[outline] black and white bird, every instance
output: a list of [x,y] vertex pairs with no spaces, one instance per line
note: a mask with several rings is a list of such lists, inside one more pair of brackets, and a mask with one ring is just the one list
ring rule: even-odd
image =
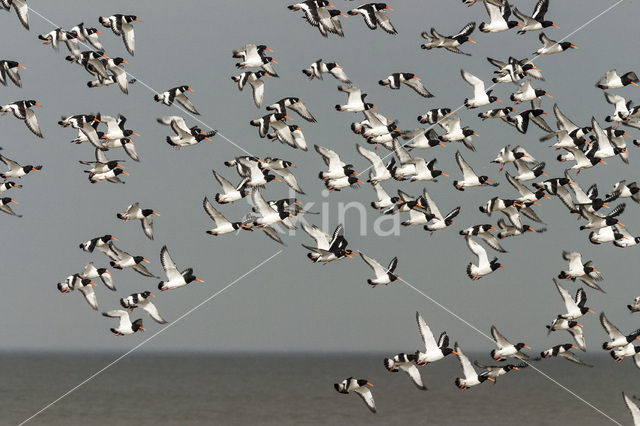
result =
[[379,81],[379,85],[388,87],[392,89],[400,89],[401,84],[405,84],[412,89],[421,96],[426,98],[430,98],[434,96],[424,86],[421,81],[421,79],[412,73],[395,73],[390,75],[385,79]]
[[634,361],[635,366],[640,369],[640,346],[635,346],[631,343],[616,348],[609,351],[610,355],[614,359],[616,363],[621,363],[626,357],[632,357]]
[[499,69],[493,72],[499,76],[492,78],[492,83],[506,83],[517,82],[527,77],[534,78],[540,80],[545,80],[545,79],[540,69],[535,66],[532,61],[526,58],[519,60],[514,57],[509,57],[507,61],[501,61],[490,57],[486,57],[489,63],[498,68]]
[[494,102],[504,102],[491,94],[493,90],[486,91],[484,82],[479,78],[472,74],[466,71],[461,69],[461,73],[462,77],[467,83],[473,87],[474,93],[474,98],[465,98],[464,103],[467,109],[481,107]]
[[186,85],[178,86],[161,93],[154,95],[154,99],[156,102],[160,102],[164,104],[164,105],[171,106],[175,100],[183,107],[188,111],[194,114],[198,115],[200,114],[196,109],[191,101],[187,97],[185,94],[187,92],[193,92],[193,89]]
[[604,76],[600,78],[596,84],[596,88],[597,87],[604,90],[621,88],[630,85],[638,86],[639,79],[635,72],[631,71],[626,73],[621,76],[618,75],[616,69],[611,69],[613,70],[608,71]]
[[394,257],[386,268],[382,266],[379,262],[362,252],[359,252],[360,256],[367,265],[373,269],[375,276],[373,279],[367,279],[367,283],[373,287],[380,285],[386,285],[397,280],[398,281],[404,281],[394,273],[397,266],[398,261],[397,257]]
[[470,150],[475,151],[475,147],[472,141],[472,136],[479,136],[476,132],[468,127],[462,127],[459,116],[454,117],[448,116],[436,122],[442,127],[446,133],[440,136],[440,139],[444,142],[452,142],[456,141],[461,142]]
[[602,312],[599,318],[601,324],[607,333],[611,341],[604,342],[601,347],[605,350],[609,350],[613,349],[630,344],[635,340],[640,341],[640,329],[636,330],[628,335],[622,334],[618,328],[614,324],[609,321],[604,312]]
[[552,96],[543,89],[535,89],[531,84],[531,80],[527,79],[520,85],[517,91],[511,94],[510,99],[517,104],[524,102],[531,101],[542,96],[546,96],[552,98]]
[[342,224],[337,226],[332,236],[314,225],[302,224],[303,230],[316,241],[316,247],[307,246],[303,244],[302,246],[311,251],[306,256],[315,263],[327,263],[332,261],[339,260],[345,257],[359,256],[351,250],[346,248],[348,243],[344,236],[344,229]]
[[482,22],[478,27],[480,31],[487,33],[492,33],[503,32],[518,26],[518,21],[508,20],[511,16],[511,7],[508,0],[485,0],[483,2],[490,19],[489,23]]
[[118,239],[109,234],[107,234],[102,236],[93,238],[78,245],[84,251],[91,253],[97,248],[99,250],[104,253],[108,252],[110,250],[109,243],[112,241],[118,241]]
[[150,291],[145,291],[141,293],[134,293],[126,297],[120,299],[121,306],[129,311],[129,312],[138,307],[141,308],[149,314],[153,320],[161,324],[166,324],[167,322],[159,313],[157,308],[150,300],[150,298],[155,297]]
[[140,209],[139,202],[135,202],[135,203],[128,206],[124,213],[118,213],[117,217],[127,223],[130,220],[140,220],[142,228],[145,234],[148,238],[153,240],[153,216],[161,216],[152,209]]
[[241,228],[241,227],[247,229],[249,228],[241,222],[231,222],[228,220],[216,209],[213,206],[209,201],[206,196],[203,201],[203,207],[205,211],[209,216],[215,223],[216,227],[212,229],[206,231],[206,233],[216,236],[231,233]]
[[135,51],[135,39],[134,28],[132,24],[134,22],[142,22],[136,15],[130,15],[116,14],[109,16],[103,16],[99,17],[99,21],[103,26],[112,30],[115,35],[122,37],[125,46],[130,55],[134,55]]
[[452,353],[458,355],[459,353],[448,347],[449,345],[449,338],[446,331],[442,332],[437,341],[437,343],[431,330],[420,314],[416,311],[416,319],[421,337],[425,348],[424,351],[417,350],[415,353],[415,363],[420,366],[423,366],[440,360]]
[[426,39],[427,43],[421,45],[421,49],[430,50],[434,48],[443,48],[451,52],[468,56],[472,56],[471,55],[460,50],[459,46],[466,42],[477,43],[468,37],[475,30],[475,22],[470,22],[463,27],[458,34],[450,36],[444,36],[437,32],[435,28],[431,28],[430,32],[425,31],[421,33],[422,38]]
[[424,206],[430,214],[428,223],[424,225],[423,229],[432,233],[438,230],[444,229],[455,224],[453,220],[460,212],[460,206],[455,208],[445,215],[442,215],[438,207],[432,199],[426,189],[424,187],[422,196],[420,200],[424,203]]
[[569,261],[569,269],[561,271],[558,276],[559,279],[566,279],[575,281],[575,279],[579,279],[590,287],[603,292],[605,291],[595,282],[603,279],[602,274],[596,269],[592,260],[590,260],[583,264],[580,252],[570,251],[563,251],[563,259]]
[[404,371],[411,379],[418,389],[423,390],[427,390],[426,386],[424,385],[419,371],[414,363],[416,360],[415,355],[411,354],[400,353],[390,358],[384,358],[384,364],[386,369],[391,372],[397,372],[400,370]]
[[243,180],[236,186],[232,185],[228,180],[219,174],[214,170],[212,170],[213,174],[215,178],[221,186],[222,192],[216,193],[215,198],[216,202],[222,204],[233,203],[245,197],[250,194],[247,189],[245,180]]
[[552,129],[542,116],[543,115],[550,115],[541,109],[541,101],[538,97],[531,101],[531,109],[529,109],[517,114],[507,116],[505,121],[508,123],[513,125],[521,134],[526,134],[529,127],[530,122],[547,132],[552,132]]
[[97,148],[104,149],[104,145],[100,140],[100,136],[97,131],[97,126],[101,121],[96,115],[90,114],[79,114],[75,115],[62,117],[58,124],[63,127],[71,127],[78,130],[79,136],[75,141],[77,143],[88,141]]
[[475,236],[479,237],[488,245],[495,250],[503,253],[507,252],[500,244],[496,236],[492,235],[490,231],[494,231],[498,232],[498,230],[490,224],[482,224],[480,225],[475,225],[460,231],[459,232],[460,235]]
[[467,188],[482,186],[498,186],[499,184],[490,179],[486,175],[478,176],[462,156],[459,151],[456,151],[455,158],[458,165],[463,174],[463,180],[454,180],[453,185],[457,190],[463,191]]
[[456,341],[454,348],[463,371],[464,377],[458,377],[454,380],[456,385],[460,390],[465,390],[471,387],[481,384],[487,380],[495,382],[495,378],[489,377],[487,370],[479,375],[466,355],[462,351],[460,347]]
[[342,105],[336,105],[335,108],[338,111],[361,112],[370,109],[370,108],[377,109],[373,104],[365,102],[365,98],[367,94],[362,93],[361,89],[357,87],[353,86],[348,86],[342,85],[337,87],[339,91],[344,92],[348,94],[347,103]]
[[374,399],[370,389],[366,386],[374,386],[365,379],[357,379],[353,377],[349,377],[341,382],[334,385],[335,390],[340,393],[347,394],[352,391],[361,397],[371,412],[376,413],[376,408]]
[[31,108],[35,106],[42,107],[34,100],[20,100],[1,106],[0,107],[0,112],[3,116],[10,112],[12,112],[15,117],[25,122],[26,125],[29,130],[38,137],[43,138],[43,135],[41,130],[35,113]]
[[542,32],[539,36],[539,41],[544,45],[533,54],[538,55],[545,55],[556,54],[561,53],[569,49],[578,49],[578,47],[568,41],[558,42],[549,38]]
[[19,204],[18,202],[9,197],[3,197],[1,198],[0,199],[0,211],[1,211],[10,215],[18,217],[22,217],[23,216],[16,213],[15,213],[9,204],[13,203],[14,204]]
[[513,344],[500,333],[493,324],[491,327],[491,334],[498,348],[497,350],[492,350],[490,354],[493,359],[499,361],[503,361],[508,357],[512,357],[524,360],[530,360],[531,358],[526,354],[522,352],[522,348],[531,349],[530,347],[523,343]]
[[506,164],[515,162],[516,160],[520,160],[524,161],[528,163],[535,163],[536,161],[525,149],[520,146],[517,146],[512,149],[511,150],[510,145],[507,145],[499,151],[497,157],[490,162],[500,164],[500,168],[499,171],[501,172]]
[[110,265],[117,269],[131,268],[143,276],[158,278],[148,270],[142,263],[150,263],[148,260],[141,256],[132,256],[128,253],[118,248],[110,241],[108,244],[108,250],[103,252],[111,259]]
[[261,108],[264,94],[264,81],[260,78],[265,76],[270,77],[264,70],[260,70],[255,72],[249,71],[244,72],[237,76],[231,76],[232,80],[237,83],[239,90],[242,91],[246,84],[250,85],[252,89],[253,99],[256,107]]
[[450,114],[456,114],[449,108],[438,108],[429,110],[424,114],[417,117],[417,119],[420,123],[425,124],[425,123],[434,124],[436,123]]
[[8,170],[0,174],[0,178],[2,178],[6,180],[10,178],[20,178],[26,175],[32,171],[40,172],[43,166],[36,166],[30,165],[22,166],[18,163],[0,154],[0,159],[8,168]]
[[310,122],[316,122],[316,120],[303,102],[303,101],[296,97],[288,97],[282,99],[266,108],[268,111],[272,111],[277,114],[282,114],[286,115],[287,111],[287,107],[294,111],[304,119]]
[[468,248],[478,257],[478,265],[471,263],[468,264],[467,269],[467,273],[468,277],[475,281],[490,274],[500,268],[504,268],[504,266],[499,263],[497,258],[493,258],[490,262],[485,249],[477,242],[467,235],[465,238]]
[[583,331],[583,325],[577,322],[578,321],[564,319],[564,318],[557,317],[551,324],[546,326],[548,334],[553,331],[562,330],[567,330],[573,337],[575,341],[578,346],[582,351],[586,351],[586,343]]
[[116,337],[132,334],[140,330],[144,331],[143,323],[142,319],[137,319],[132,323],[129,316],[128,312],[124,310],[111,310],[102,313],[102,315],[111,318],[119,318],[119,323],[117,327],[109,329],[114,335]]
[[105,50],[99,38],[100,35],[104,35],[96,28],[85,27],[84,23],[81,23],[71,28],[70,32],[75,32],[75,34],[87,40],[96,50],[101,51]]
[[85,266],[80,274],[80,278],[89,279],[100,278],[104,285],[112,291],[116,291],[112,276],[109,271],[105,268],[98,268],[91,262]]
[[325,180],[343,178],[341,177],[349,176],[356,174],[353,169],[353,165],[344,163],[336,152],[330,149],[318,145],[314,145],[315,150],[321,155],[328,168],[326,172],[319,172],[319,178]]
[[593,313],[595,312],[585,305],[587,300],[587,295],[583,288],[579,288],[576,292],[575,300],[568,292],[554,277],[553,281],[564,302],[567,313],[559,315],[558,317],[563,319],[574,320],[582,316],[588,312]]
[[323,79],[323,75],[328,73],[343,83],[347,84],[351,84],[351,81],[348,77],[341,66],[334,62],[325,63],[321,58],[310,65],[309,68],[303,70],[302,72],[311,80],[314,78]]
[[589,367],[593,367],[585,363],[576,355],[569,350],[574,349],[579,349],[571,343],[565,343],[567,344],[557,345],[540,353],[541,358],[549,359],[548,358],[560,356],[574,363]]
[[65,281],[57,284],[58,290],[63,293],[67,293],[74,290],[79,290],[83,295],[88,304],[92,309],[97,310],[98,306],[97,298],[93,287],[96,285],[90,279],[84,278],[77,273],[66,278]]
[[528,367],[528,364],[522,363],[516,365],[512,364],[502,365],[493,365],[491,366],[485,365],[477,361],[474,361],[474,365],[479,368],[484,369],[490,378],[494,379],[494,385],[497,381],[497,378],[502,376],[513,370],[519,371],[520,369]]
[[544,19],[548,10],[549,0],[539,0],[537,3],[532,15],[528,16],[522,13],[516,8],[514,11],[514,15],[524,23],[524,25],[518,25],[522,28],[517,32],[520,34],[524,34],[528,31],[535,31],[552,26],[556,28],[560,28],[552,22]]
[[377,200],[370,203],[372,207],[378,210],[389,208],[395,205],[400,199],[399,197],[391,197],[384,189],[381,184],[377,182],[375,183],[372,182],[372,186],[376,192]]
[[12,188],[22,188],[22,185],[20,185],[16,183],[13,181],[8,181],[1,184],[0,185],[0,194],[1,194],[11,189]]
[[22,82],[19,72],[19,68],[26,69],[23,65],[19,64],[17,61],[7,60],[0,60],[0,83],[5,86],[7,85],[7,76],[17,87],[22,87]]
[[163,246],[160,253],[161,263],[167,277],[167,281],[162,281],[158,284],[158,288],[162,291],[170,290],[182,287],[195,281],[200,283],[204,283],[204,281],[198,278],[193,273],[193,268],[188,268],[180,272],[171,257],[166,246]]
[[378,25],[386,32],[390,34],[397,34],[397,31],[389,19],[386,11],[388,10],[392,11],[394,10],[385,3],[367,3],[349,11],[348,14],[354,16],[360,14],[363,16],[365,24],[372,30],[376,29]]

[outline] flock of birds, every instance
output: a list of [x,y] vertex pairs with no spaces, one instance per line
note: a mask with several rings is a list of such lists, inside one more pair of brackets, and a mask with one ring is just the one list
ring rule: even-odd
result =
[[[544,224],[534,209],[542,199],[557,198],[583,221],[580,230],[589,230],[588,240],[594,244],[611,243],[624,249],[640,242],[619,220],[627,205],[620,203],[607,214],[601,212],[612,202],[629,198],[640,204],[640,189],[636,182],[621,180],[604,196],[595,184],[584,190],[575,178],[582,171],[616,159],[629,163],[626,127],[640,129],[640,108],[613,91],[639,84],[638,76],[631,71],[621,75],[611,69],[595,85],[604,92],[605,99],[615,110],[603,120],[611,124],[604,129],[595,117],[581,127],[565,115],[557,104],[550,108],[557,121],[555,129],[545,119],[549,109],[542,101],[552,96],[531,80],[545,81],[542,71],[532,61],[539,55],[560,54],[578,47],[568,41],[555,41],[540,31],[557,25],[545,19],[550,0],[539,0],[530,16],[512,7],[507,0],[462,0],[469,6],[481,2],[490,18],[477,27],[483,33],[495,33],[517,29],[520,34],[539,31],[541,45],[532,58],[487,59],[496,69],[491,85],[462,68],[461,77],[474,91],[463,103],[467,111],[507,103],[492,92],[501,83],[513,83],[517,86],[508,98],[514,105],[484,110],[476,114],[482,119],[505,123],[521,134],[531,133],[533,124],[542,131],[540,141],[556,140],[552,147],[561,151],[556,160],[567,165],[563,174],[553,177],[545,172],[546,164],[535,159],[524,147],[507,145],[499,151],[495,159],[501,173],[506,165],[515,166],[515,173],[505,172],[506,179],[520,196],[514,197],[506,193],[493,197],[478,209],[489,216],[500,211],[507,219],[498,219],[496,227],[489,223],[473,225],[458,231],[477,260],[468,264],[465,271],[472,281],[486,277],[503,267],[495,256],[491,260],[483,243],[492,250],[506,254],[501,240],[547,230],[523,223],[523,217]],[[340,64],[319,59],[301,71],[311,80],[331,76],[340,82],[338,90],[347,95],[346,103],[335,105],[337,112],[362,113],[362,120],[353,123],[350,130],[363,138],[370,149],[357,143],[356,150],[371,165],[362,173],[331,149],[316,144],[312,146],[327,167],[317,175],[329,191],[340,191],[369,184],[377,195],[371,206],[385,215],[409,214],[402,226],[420,226],[431,233],[452,227],[461,205],[443,214],[426,189],[415,197],[401,190],[391,197],[381,184],[386,181],[433,181],[450,175],[436,168],[436,159],[428,160],[416,154],[458,142],[468,151],[454,153],[461,176],[451,182],[458,192],[478,187],[498,186],[497,179],[473,172],[474,130],[463,125],[462,117],[449,107],[434,108],[419,116],[417,121],[430,127],[403,131],[366,99],[367,94],[354,85]],[[453,354],[459,359],[463,374],[454,381],[462,391],[529,366],[531,361],[559,356],[579,365],[587,366],[572,350],[587,350],[582,326],[577,319],[593,311],[587,305],[587,291],[579,287],[574,298],[559,280],[579,281],[600,292],[602,276],[592,261],[584,262],[579,251],[563,251],[563,257],[570,265],[553,280],[566,308],[547,327],[548,332],[566,330],[572,335],[572,342],[554,346],[533,357],[523,351],[530,348],[524,343],[513,344],[492,325],[491,334],[497,346],[489,355],[500,364],[490,365],[470,361],[457,341],[451,349],[446,331],[436,339],[420,313],[415,316],[425,349],[384,358],[384,365],[389,372],[405,371],[419,389],[426,390],[419,368]],[[297,198],[266,200],[260,190],[273,181],[283,181],[298,194],[305,194],[292,171],[296,166],[290,161],[275,157],[260,158],[249,155],[227,160],[224,165],[238,173],[240,183],[234,184],[214,169],[213,175],[223,190],[214,197],[215,205],[205,196],[202,207],[216,225],[206,232],[214,237],[242,231],[261,230],[276,242],[284,244],[276,226],[294,229],[297,215],[310,213]],[[74,144],[90,143],[96,160],[83,161],[90,183],[123,183],[124,160],[109,160],[105,152],[121,148],[133,161],[141,161],[132,138],[140,135],[126,126],[126,117],[92,113],[63,116],[58,125],[78,130]],[[89,88],[117,85],[125,95],[134,81],[123,66],[130,64],[121,57],[108,57],[100,40],[101,32],[82,23],[67,30],[59,28],[37,37],[57,50],[63,41],[68,49],[67,61],[81,65],[90,75]],[[404,280],[396,274],[398,259],[394,257],[386,267],[365,253],[349,250],[344,228],[339,224],[331,235],[315,225],[300,225],[316,245],[302,244],[310,261],[323,264],[359,255],[375,274],[366,282],[373,287]],[[398,34],[388,14],[394,10],[385,3],[368,3],[343,13],[326,0],[310,0],[288,6],[291,11],[302,11],[304,20],[327,38],[330,34],[344,36],[341,18],[360,14],[368,28]],[[306,104],[298,97],[286,97],[266,107],[266,114],[248,123],[258,128],[258,135],[307,152],[308,144],[301,127],[291,122],[291,111],[310,124],[317,121]],[[166,142],[177,149],[193,146],[218,134],[187,123],[198,111],[187,95],[194,90],[184,84],[154,95],[154,101],[171,107],[175,103],[189,116],[170,115],[157,118],[175,134],[166,138]],[[241,90],[250,85],[255,106],[262,109],[266,78],[279,78],[270,48],[262,44],[247,44],[231,52],[241,73],[231,78]],[[144,310],[159,324],[167,323],[151,300],[155,296],[149,291],[141,291],[119,299],[122,309],[105,311],[103,315],[120,321],[111,331],[116,337],[144,330],[142,318],[131,321],[130,314],[136,307]],[[158,278],[144,264],[150,261],[116,247],[113,235],[102,235],[80,244],[81,250],[106,254],[112,269],[130,268],[146,277]],[[98,277],[111,292],[117,290],[109,270],[89,262],[80,273],[72,274],[56,286],[64,294],[78,289],[92,309],[99,310],[94,281]],[[640,369],[640,347],[632,343],[640,338],[640,329],[624,334],[602,312],[599,319],[610,339],[601,345],[617,363],[630,356]],[[424,50],[441,49],[470,57],[461,49],[477,26],[470,21],[456,35],[444,36],[434,28],[422,33]],[[202,281],[190,268],[180,271],[164,245],[159,256],[167,279],[157,285],[162,292]],[[134,22],[142,22],[134,15],[99,16],[98,22],[123,40],[127,53],[135,55]],[[44,137],[33,108],[41,105],[34,100],[20,100],[1,106],[0,112],[22,120],[35,136]],[[396,91],[406,86],[425,99],[435,97],[414,72],[398,72],[378,81],[380,85]],[[0,194],[21,186],[14,181],[43,166],[23,165],[0,154],[8,170],[1,172]],[[144,234],[153,240],[153,219],[159,213],[134,203],[116,216],[124,222],[140,221]],[[350,377],[334,385],[338,393],[356,392],[374,413],[376,407],[368,380]],[[20,73],[25,67],[15,60],[1,60],[0,83],[22,87]],[[219,206],[248,198],[253,207],[241,220],[227,220]],[[15,10],[22,25],[29,30],[28,7],[25,0],[0,0],[2,8]],[[9,205],[17,203],[11,197],[0,198],[0,211],[19,217]],[[636,423],[640,425],[640,411],[632,399],[623,395]],[[640,312],[640,297],[627,307],[632,312]],[[503,363],[510,358],[518,363]]]

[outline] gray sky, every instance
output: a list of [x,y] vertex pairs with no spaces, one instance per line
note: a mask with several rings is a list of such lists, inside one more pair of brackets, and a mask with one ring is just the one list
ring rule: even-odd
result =
[[[18,60],[29,69],[22,71],[23,88],[1,87],[3,103],[32,97],[44,106],[36,111],[46,139],[40,141],[12,116],[1,119],[3,154],[24,164],[44,164],[44,171],[21,179],[24,188],[6,193],[21,203],[16,209],[24,218],[0,216],[4,294],[0,299],[1,341],[4,350],[126,350],[162,327],[142,315],[148,332],[114,340],[108,329],[116,323],[92,311],[78,293],[59,294],[54,285],[92,260],[99,266],[109,262],[100,252],[90,255],[78,249],[78,243],[108,232],[119,238],[118,248],[152,259],[151,270],[160,276],[159,250],[165,243],[180,268],[192,266],[205,283],[162,294],[153,302],[170,322],[282,248],[259,233],[214,238],[203,232],[213,225],[200,206],[205,195],[211,199],[219,189],[210,172],[214,168],[235,183],[239,178],[223,162],[243,153],[217,135],[215,141],[176,152],[163,141],[170,129],[156,123],[156,117],[181,112],[152,102],[152,93],[137,82],[126,97],[116,87],[87,89],[88,73],[65,61],[66,47],[57,52],[37,41],[37,35],[53,28],[32,12],[30,33],[21,28],[14,13],[1,15],[0,37],[5,41],[1,57]],[[348,127],[362,115],[336,112],[333,106],[346,100],[333,78],[309,81],[300,71],[318,58],[337,61],[387,117],[400,119],[400,128],[418,128],[416,116],[435,106],[456,108],[473,92],[459,75],[460,67],[488,81],[494,69],[485,58],[529,57],[539,47],[538,34],[472,34],[477,43],[462,46],[473,57],[420,49],[420,32],[434,26],[443,34],[455,34],[466,22],[488,19],[482,5],[466,8],[456,0],[393,2],[390,17],[400,35],[368,30],[360,17],[343,18],[345,37],[324,38],[282,2],[223,2],[115,1],[108,4],[70,1],[62,8],[47,1],[30,0],[31,7],[66,29],[82,21],[96,27],[98,15],[137,13],[135,58],[128,56],[120,39],[105,29],[102,39],[109,56],[124,56],[133,75],[159,91],[187,83],[196,91],[190,96],[204,121],[256,156],[278,156],[296,162],[295,174],[307,194],[302,201],[323,200],[317,173],[325,165],[313,149],[306,153],[260,138],[248,121],[265,114],[254,106],[249,91],[239,92],[229,76],[237,74],[230,49],[252,42],[272,47],[281,79],[267,79],[264,106],[286,96],[299,96],[319,121],[310,124],[295,116],[309,143],[331,147],[361,170],[370,164],[355,151],[355,144],[365,142]],[[569,340],[568,334],[547,336],[544,326],[564,307],[550,279],[567,265],[561,258],[562,249],[579,250],[604,273],[606,296],[589,291],[589,305],[625,330],[637,327],[624,306],[639,294],[631,270],[637,250],[591,245],[576,220],[558,200],[546,200],[537,210],[550,231],[503,242],[509,253],[498,255],[506,268],[475,283],[464,274],[467,263],[476,260],[458,234],[459,229],[490,220],[476,208],[494,195],[517,196],[502,174],[499,188],[475,188],[459,194],[446,178],[425,185],[443,212],[462,205],[455,227],[430,236],[419,227],[403,229],[400,237],[376,237],[371,231],[376,212],[368,208],[368,236],[359,236],[360,219],[355,209],[346,214],[346,235],[351,248],[364,251],[384,263],[398,255],[398,274],[485,332],[495,323],[506,336],[540,350]],[[143,350],[412,351],[419,345],[413,313],[418,309],[436,333],[445,329],[469,351],[489,350],[491,345],[480,335],[401,283],[371,290],[365,282],[371,271],[358,257],[324,266],[309,263],[300,244],[312,241],[300,230],[277,257],[147,344]],[[543,102],[549,113],[555,101],[571,119],[585,126],[594,114],[601,122],[613,110],[593,83],[611,67],[623,73],[637,66],[630,53],[638,48],[638,5],[628,1],[568,39],[581,49],[535,60],[548,80],[533,83],[554,95]],[[128,125],[142,135],[134,140],[143,162],[134,164],[123,152],[108,152],[109,158],[127,159],[127,185],[89,184],[78,161],[94,157],[90,146],[69,144],[76,132],[56,125],[61,115],[95,112],[128,117]],[[556,176],[567,166],[554,161],[557,153],[538,141],[542,131],[534,127],[524,136],[502,122],[481,123],[476,110],[460,113],[463,123],[478,131],[476,154],[457,144],[416,154],[435,159],[455,179],[460,174],[452,157],[458,148],[477,172],[498,178],[498,168],[488,163],[505,144],[522,144]],[[548,17],[562,28],[546,31],[551,38],[561,39],[612,3],[590,0],[581,3],[552,1]],[[118,298],[142,290],[156,290],[158,282],[127,270],[113,273],[118,292],[112,293],[100,284],[96,290],[101,311],[118,307]],[[612,158],[608,165],[584,172],[577,179],[585,188],[596,181],[604,194],[620,179],[636,180],[637,152],[632,145],[630,166]],[[161,213],[155,220],[155,241],[147,240],[138,223],[122,223],[115,216],[134,200]],[[437,97],[425,100],[405,87],[395,92],[377,85],[377,81],[394,72],[414,72]],[[375,195],[368,185],[357,189],[330,195],[329,232],[337,225],[337,205],[354,200],[368,205]],[[640,233],[637,205],[628,199],[623,221],[632,233]],[[583,320],[590,347],[604,337],[595,315]],[[425,184],[392,182],[382,185],[391,193],[400,188],[417,195]],[[248,206],[243,201],[220,209],[229,219],[241,218]],[[284,184],[273,183],[263,192],[267,199],[284,198],[289,192]],[[494,91],[505,100],[516,86],[500,85]],[[536,2],[520,0],[515,4],[529,14]],[[633,100],[639,88],[615,91]],[[335,5],[345,12],[357,4],[340,0]],[[309,222],[320,223],[320,217],[308,216]],[[567,284],[572,293],[578,284]]]

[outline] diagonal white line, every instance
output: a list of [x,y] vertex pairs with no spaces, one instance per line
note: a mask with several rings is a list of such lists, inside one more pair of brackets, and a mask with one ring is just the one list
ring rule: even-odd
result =
[[[196,116],[176,103],[173,103],[172,105],[202,125],[213,130],[215,127],[206,123]],[[130,77],[136,79],[136,81],[155,94],[159,94],[161,93],[136,76],[125,70],[126,74]],[[217,135],[218,135],[231,144],[248,155],[253,156],[253,154],[227,137],[219,131],[217,131]],[[29,10],[56,28],[60,28],[61,27],[29,6]],[[78,40],[78,43],[94,51],[93,47],[82,41]]]
[[[548,375],[544,372],[525,360],[521,360],[534,370],[558,386],[572,395],[579,400],[599,413],[618,426],[622,426],[620,423],[598,408],[570,389],[563,385],[553,378]],[[492,342],[495,341],[488,335],[445,306],[440,303],[428,295],[405,280],[402,281],[417,292],[468,326]]]
[[[617,2],[607,8],[606,9],[577,28],[564,37],[557,41],[553,46],[557,45],[581,30],[596,20],[616,7],[620,4],[626,0],[618,0]],[[457,108],[453,110],[448,115],[455,113],[459,111],[464,108],[464,103]],[[395,154],[392,150],[391,152],[381,158],[382,161]],[[418,136],[412,138],[402,145],[403,148],[410,143],[418,137]],[[367,168],[360,172],[360,174],[363,174],[373,167],[373,165],[367,166]],[[433,129],[438,123],[435,123],[426,128],[425,131]],[[497,86],[500,83],[494,83],[486,89],[490,90]],[[536,53],[529,62],[533,62],[534,60],[541,56]]]
[[237,278],[224,287],[195,306],[164,327],[123,354],[110,363],[87,378],[42,408],[31,416],[20,423],[19,426],[22,426],[42,413],[105,371],[138,349],[157,336],[166,331],[199,308],[210,301],[229,288],[283,252],[283,248],[277,252]]

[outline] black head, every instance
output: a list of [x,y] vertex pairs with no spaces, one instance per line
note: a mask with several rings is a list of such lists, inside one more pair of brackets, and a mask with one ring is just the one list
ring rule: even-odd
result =
[[536,97],[539,97],[544,96],[548,93],[544,90],[542,89],[536,89],[534,90]]
[[504,266],[497,261],[497,258],[494,258],[490,263],[491,270],[494,271]]
[[147,260],[143,258],[145,257],[139,256],[134,256],[133,258],[136,264],[139,264],[145,261]]
[[547,28],[552,26],[558,28],[557,24],[556,26],[552,21],[542,21],[541,24],[543,28]]
[[573,344],[569,343],[565,343],[567,344],[560,345],[558,346],[564,349],[565,350],[569,350],[573,348]]
[[132,330],[135,332],[139,331],[137,330],[142,330],[144,331],[142,319],[136,319],[132,324]]
[[563,51],[567,50],[571,48],[575,49],[577,47],[570,42],[566,42],[566,41],[559,44]]
[[287,211],[282,211],[278,213],[281,220],[283,220],[292,215],[291,214],[291,213]]
[[632,84],[636,85],[639,80],[637,76],[634,72],[628,72],[621,76],[621,80],[624,86],[625,85]]
[[4,205],[8,204],[12,202],[12,198],[8,197],[3,197],[0,201],[1,201],[3,205]]
[[148,216],[153,215],[155,212],[151,209],[143,209],[142,212],[143,216],[147,217]]
[[102,275],[108,272],[109,271],[105,268],[98,268],[97,271],[99,275]]
[[269,174],[265,174],[264,177],[267,182],[270,182],[274,180],[275,178],[276,180],[276,176]]
[[15,61],[10,60],[6,60],[8,61],[5,61],[5,66],[8,68],[14,68],[18,67],[19,63]]
[[179,85],[178,90],[184,93],[185,92],[190,91],[190,87],[187,85],[182,85],[184,86],[180,86]]
[[108,168],[109,169],[113,169],[117,167],[119,163],[117,163],[119,162],[114,160],[112,161],[108,161],[106,164]]
[[463,131],[463,135],[466,137],[473,136],[473,135],[477,136],[477,135],[474,130],[468,128],[464,128]]
[[516,349],[519,350],[523,349],[523,348],[527,347],[525,343],[517,343],[515,346]]
[[401,200],[400,197],[391,197],[391,202],[393,203],[397,203]]
[[113,170],[115,176],[117,176],[124,173],[125,174],[127,174],[124,170],[120,168],[117,168]]
[[129,23],[134,21],[138,21],[138,19],[136,15],[126,15],[123,17],[125,21]]

